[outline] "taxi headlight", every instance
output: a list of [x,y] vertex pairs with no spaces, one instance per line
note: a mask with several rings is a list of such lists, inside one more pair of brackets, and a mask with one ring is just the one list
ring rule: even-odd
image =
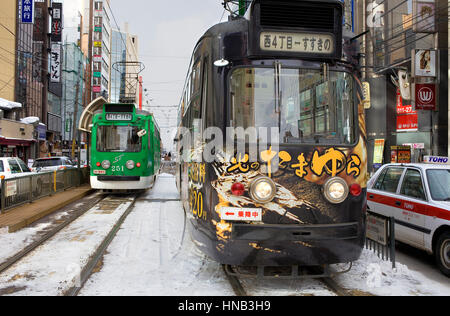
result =
[[338,204],[343,202],[347,199],[349,192],[349,188],[346,182],[341,178],[336,177],[328,180],[325,184],[323,188],[323,192],[325,197],[330,203],[334,204]]
[[132,168],[133,170],[135,166],[135,162],[131,160],[129,160],[128,162],[127,160],[126,167],[131,170]]
[[276,194],[276,186],[272,179],[265,177],[261,177],[253,181],[253,182],[250,186],[250,195],[252,199],[259,203],[266,203],[271,202],[274,198]]
[[112,166],[111,165],[110,161],[106,160],[104,160],[101,165],[103,169],[108,169]]

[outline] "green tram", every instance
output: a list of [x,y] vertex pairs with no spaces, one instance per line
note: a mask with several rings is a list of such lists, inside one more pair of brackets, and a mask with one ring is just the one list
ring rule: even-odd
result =
[[92,124],[91,169],[91,188],[109,191],[125,190],[127,191],[147,189],[152,187],[160,168],[161,160],[161,149],[160,130],[152,114],[139,110],[132,104],[105,104],[102,109],[94,113]]

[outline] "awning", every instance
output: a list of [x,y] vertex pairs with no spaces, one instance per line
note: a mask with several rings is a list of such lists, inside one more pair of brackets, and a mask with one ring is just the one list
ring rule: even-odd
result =
[[23,146],[27,147],[32,145],[31,144],[36,142],[37,141],[33,139],[27,140],[29,139],[22,139],[10,138],[0,137],[0,145],[9,146]]
[[0,109],[5,110],[14,110],[12,109],[22,108],[22,104],[20,103],[14,102],[1,98],[0,99]]
[[91,133],[93,116],[95,112],[102,109],[104,104],[108,101],[102,97],[100,97],[90,103],[85,109],[81,115],[81,116],[78,129],[85,132]]

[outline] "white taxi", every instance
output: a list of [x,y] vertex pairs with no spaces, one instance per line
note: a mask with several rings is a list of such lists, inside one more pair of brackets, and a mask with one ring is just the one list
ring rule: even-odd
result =
[[423,163],[417,164],[388,164],[379,169],[368,183],[367,204],[370,211],[382,215],[395,218],[395,236],[397,240],[428,252],[435,255],[436,261],[439,268],[446,276],[450,277],[450,158],[426,156]]

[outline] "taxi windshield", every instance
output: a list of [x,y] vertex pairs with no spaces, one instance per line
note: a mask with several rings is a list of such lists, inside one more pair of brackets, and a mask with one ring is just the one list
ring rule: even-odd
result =
[[430,190],[433,200],[438,201],[450,201],[450,169],[433,169],[431,170],[427,170],[427,174],[429,185]]

